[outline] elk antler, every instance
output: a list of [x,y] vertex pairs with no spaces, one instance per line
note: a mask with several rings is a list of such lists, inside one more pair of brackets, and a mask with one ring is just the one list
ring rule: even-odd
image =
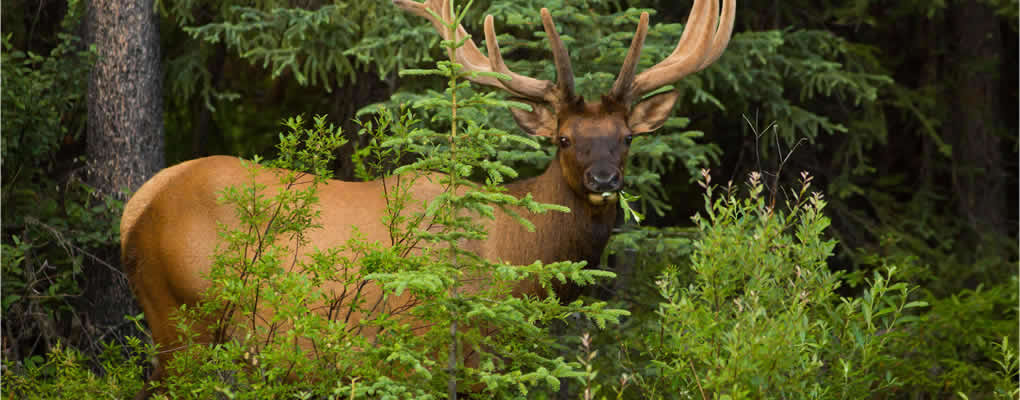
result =
[[642,13],[638,27],[620,72],[608,96],[628,105],[641,96],[658,88],[673,83],[690,74],[701,70],[707,67],[719,58],[730,40],[735,17],[735,0],[723,0],[722,21],[720,21],[718,0],[695,0],[688,18],[686,27],[676,47],[669,57],[634,77],[634,73],[647,32],[648,22],[648,13]]
[[473,82],[502,89],[517,97],[547,103],[557,108],[575,101],[573,74],[568,54],[556,30],[549,12],[545,7],[541,11],[542,21],[549,40],[556,67],[558,84],[514,73],[504,64],[493,27],[493,18],[490,14],[484,21],[486,44],[489,56],[484,56],[462,26],[458,25],[455,38],[451,38],[447,26],[453,19],[448,0],[426,0],[425,4],[407,0],[393,0],[394,4],[404,10],[423,17],[429,20],[444,40],[465,40],[464,45],[456,49],[454,59],[469,72],[497,72],[511,77],[510,81],[502,81],[490,76],[473,75],[467,78]]

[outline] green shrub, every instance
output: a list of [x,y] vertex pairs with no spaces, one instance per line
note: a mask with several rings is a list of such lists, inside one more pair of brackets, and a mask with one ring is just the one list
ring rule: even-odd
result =
[[1018,366],[1016,357],[1017,327],[1018,282],[1015,276],[1005,282],[961,291],[942,299],[925,292],[925,297],[931,304],[931,308],[921,315],[918,324],[910,331],[911,339],[900,344],[892,352],[902,355],[900,373],[909,392],[924,392],[964,398],[990,398],[1015,399],[1017,395]]
[[[138,339],[129,336],[126,350],[119,345],[105,344],[102,352],[94,359],[87,357],[78,350],[56,343],[45,356],[32,356],[20,361],[4,360],[3,376],[5,396],[9,398],[54,400],[59,399],[77,400],[89,398],[108,398],[119,399],[130,398],[141,389],[144,375],[141,364],[155,354],[151,345],[145,345]],[[98,375],[93,369],[95,362],[104,372]]]
[[45,54],[24,51],[15,46],[16,36],[6,32],[2,38],[2,110],[0,147],[2,222],[0,281],[2,292],[2,317],[5,324],[19,329],[4,329],[4,355],[15,360],[45,355],[56,343],[97,354],[102,344],[77,315],[84,263],[90,263],[105,268],[118,269],[109,250],[119,241],[117,224],[122,206],[120,200],[98,197],[83,180],[85,160],[78,156],[86,122],[86,91],[89,69],[96,55],[94,49],[83,49],[80,38],[67,34],[79,21],[82,4],[73,2],[53,39],[53,47]]
[[785,209],[771,207],[758,173],[751,173],[746,196],[738,196],[735,187],[729,184],[722,194],[716,194],[706,171],[701,185],[706,189],[704,213],[694,217],[701,235],[695,242],[690,267],[693,280],[681,279],[679,268],[668,268],[656,283],[664,300],[658,307],[660,330],[645,335],[643,346],[652,362],[633,378],[642,395],[651,398],[865,398],[903,384],[899,377],[888,374],[895,359],[889,351],[918,320],[905,312],[926,303],[908,301],[912,290],[904,283],[894,283],[896,266],[874,275],[860,298],[841,297],[837,291],[841,284],[840,274],[831,272],[826,262],[837,243],[823,236],[829,223],[822,211],[826,205],[821,193],[810,193],[811,177],[803,173],[801,189],[789,192],[789,201]]

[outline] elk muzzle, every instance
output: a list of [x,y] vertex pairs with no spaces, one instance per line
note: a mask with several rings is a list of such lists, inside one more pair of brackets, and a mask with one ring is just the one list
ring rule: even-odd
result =
[[593,205],[598,206],[615,203],[617,200],[617,191],[621,189],[622,185],[622,173],[616,167],[596,166],[587,169],[584,174],[583,182],[585,187],[589,192],[588,197],[589,202]]

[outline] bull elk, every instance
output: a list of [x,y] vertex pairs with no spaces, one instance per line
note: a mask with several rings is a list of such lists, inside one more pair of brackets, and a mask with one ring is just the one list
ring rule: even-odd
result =
[[[531,193],[537,201],[568,206],[571,212],[527,216],[537,229],[531,234],[510,217],[500,216],[488,223],[489,239],[465,244],[489,260],[521,265],[540,260],[544,262],[587,260],[590,266],[598,262],[616,218],[616,192],[623,186],[625,161],[632,136],[656,130],[667,120],[678,97],[676,90],[641,98],[646,94],[707,67],[719,57],[729,42],[734,20],[735,0],[724,0],[721,13],[718,0],[695,0],[686,27],[672,55],[639,74],[635,72],[648,28],[648,13],[643,13],[620,72],[609,92],[597,102],[588,102],[574,92],[572,65],[547,9],[541,9],[541,18],[553,56],[557,77],[556,83],[516,74],[505,65],[496,38],[491,14],[485,20],[486,57],[470,38],[453,55],[469,72],[498,72],[512,77],[505,81],[482,74],[468,78],[476,83],[504,90],[517,100],[532,105],[532,110],[511,109],[515,121],[526,133],[549,137],[559,148],[544,174],[505,186],[510,194],[521,196]],[[226,187],[246,182],[248,172],[237,157],[214,156],[185,162],[161,171],[141,187],[126,204],[121,222],[121,257],[131,285],[151,329],[153,339],[161,349],[151,380],[157,381],[165,376],[165,367],[179,343],[172,317],[182,305],[196,305],[210,284],[206,279],[217,242],[217,223],[238,224],[232,208],[217,202],[217,193]],[[381,181],[347,182],[332,180],[320,187],[322,228],[308,232],[309,248],[332,248],[343,244],[352,236],[351,226],[357,226],[367,241],[387,242],[388,232],[380,220],[386,209]],[[468,35],[461,25],[454,34],[444,26],[452,17],[447,0],[427,0],[424,4],[406,0],[393,0],[397,7],[428,19],[444,39],[464,39]],[[440,185],[421,179],[411,191],[418,200],[427,199],[441,191]],[[543,289],[535,282],[521,282],[515,292],[541,296]],[[273,190],[276,176],[264,170],[255,179]],[[380,288],[370,288],[365,300],[374,301],[382,295]]]

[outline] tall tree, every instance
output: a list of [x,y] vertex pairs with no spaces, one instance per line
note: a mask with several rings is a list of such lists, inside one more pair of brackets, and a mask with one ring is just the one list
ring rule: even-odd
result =
[[[157,17],[151,0],[91,0],[89,4],[86,18],[88,42],[97,48],[98,58],[89,78],[88,92],[87,153],[90,164],[89,180],[100,196],[125,197],[123,190],[134,191],[164,166],[164,155],[159,41]],[[84,297],[86,314],[91,325],[99,334],[121,336],[126,330],[116,329],[124,323],[124,315],[137,310],[123,273],[106,263],[90,263],[85,273]]]
[[967,225],[978,232],[1006,234],[1006,176],[1000,142],[1000,137],[1003,133],[1000,97],[1001,85],[1000,71],[1004,48],[1000,30],[999,18],[991,7],[979,0],[965,0],[956,3],[952,16],[956,32],[957,83],[954,89],[954,101],[958,112],[950,128],[954,130],[954,187],[958,201],[957,206]]

